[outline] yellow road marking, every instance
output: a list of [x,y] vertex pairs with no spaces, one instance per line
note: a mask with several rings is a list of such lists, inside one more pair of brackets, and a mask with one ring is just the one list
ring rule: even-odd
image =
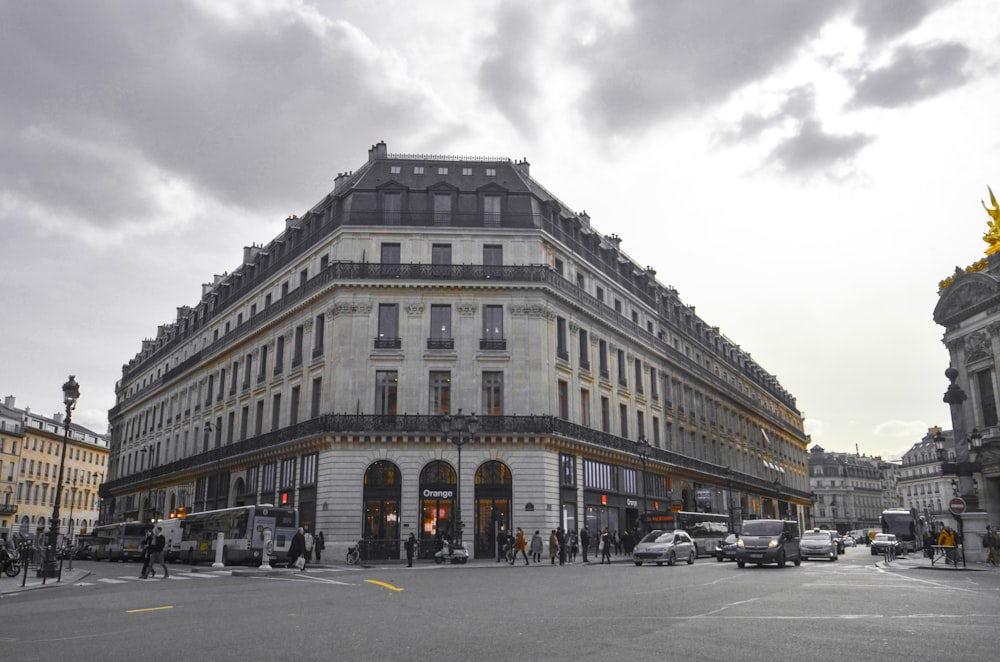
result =
[[376,580],[368,579],[366,582],[381,586],[389,589],[395,591],[403,591],[403,588],[396,587],[390,584]]
[[161,607],[156,607],[139,609],[127,610],[127,613],[137,613],[164,610],[172,609],[172,606],[163,606]]

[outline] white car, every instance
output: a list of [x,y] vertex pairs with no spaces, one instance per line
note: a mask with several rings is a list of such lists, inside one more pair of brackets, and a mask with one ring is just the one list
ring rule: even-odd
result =
[[671,566],[675,564],[677,560],[684,560],[689,564],[693,564],[697,555],[697,549],[695,543],[685,531],[675,531],[653,530],[638,543],[633,552],[633,559],[636,566],[640,566],[645,562],[654,562],[658,566],[666,563]]

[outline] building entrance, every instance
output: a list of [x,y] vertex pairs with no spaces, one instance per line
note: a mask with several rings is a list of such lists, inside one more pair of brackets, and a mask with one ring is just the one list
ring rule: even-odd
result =
[[[370,559],[398,559],[400,555],[399,535],[399,505],[401,497],[401,479],[399,469],[394,463],[387,461],[377,461],[369,466],[365,473],[363,498],[364,508],[361,538],[370,539],[368,553]],[[315,497],[310,506],[314,517],[315,511]]]
[[452,537],[454,523],[453,519],[454,501],[457,484],[456,470],[447,461],[436,460],[425,465],[420,474],[419,487],[421,521],[419,535],[419,558],[431,558],[440,545],[440,540],[445,536]]
[[513,525],[511,518],[512,484],[511,472],[506,464],[494,460],[483,463],[475,473],[475,517],[474,554],[475,558],[495,558],[497,554],[497,534],[502,526],[508,533]]

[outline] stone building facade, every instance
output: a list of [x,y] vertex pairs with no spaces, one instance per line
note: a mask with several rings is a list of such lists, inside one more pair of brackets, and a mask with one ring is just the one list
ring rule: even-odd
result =
[[809,451],[809,472],[811,489],[815,497],[815,526],[840,532],[868,530],[880,530],[880,515],[886,509],[900,507],[897,491],[898,466],[877,456],[825,451],[822,447],[815,445]]
[[[332,191],[265,245],[247,246],[240,265],[205,285],[198,303],[183,307],[122,369],[112,423],[111,461],[101,520],[109,522],[255,503],[286,503],[298,507],[301,521],[324,534],[332,554],[364,536],[385,542],[379,554],[398,555],[400,539],[414,531],[426,549],[436,535],[455,531],[457,497],[466,538],[475,556],[492,556],[498,527],[622,530],[668,524],[675,510],[726,512],[731,505],[740,517],[782,516],[803,519],[810,504],[803,422],[794,397],[735,343],[697,316],[673,288],[657,282],[653,268],[639,266],[620,249],[620,237],[597,233],[586,214],[573,212],[532,178],[527,161],[392,154],[379,142],[359,170],[339,175]],[[477,414],[474,433],[457,437],[450,427]]]

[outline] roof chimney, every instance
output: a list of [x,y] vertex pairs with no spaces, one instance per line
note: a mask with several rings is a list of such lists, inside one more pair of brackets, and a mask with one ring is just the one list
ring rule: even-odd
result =
[[375,160],[387,158],[387,147],[385,141],[380,141],[372,146],[369,151],[369,162],[375,161]]
[[11,409],[15,409],[15,396],[9,395],[4,397],[4,406]]

